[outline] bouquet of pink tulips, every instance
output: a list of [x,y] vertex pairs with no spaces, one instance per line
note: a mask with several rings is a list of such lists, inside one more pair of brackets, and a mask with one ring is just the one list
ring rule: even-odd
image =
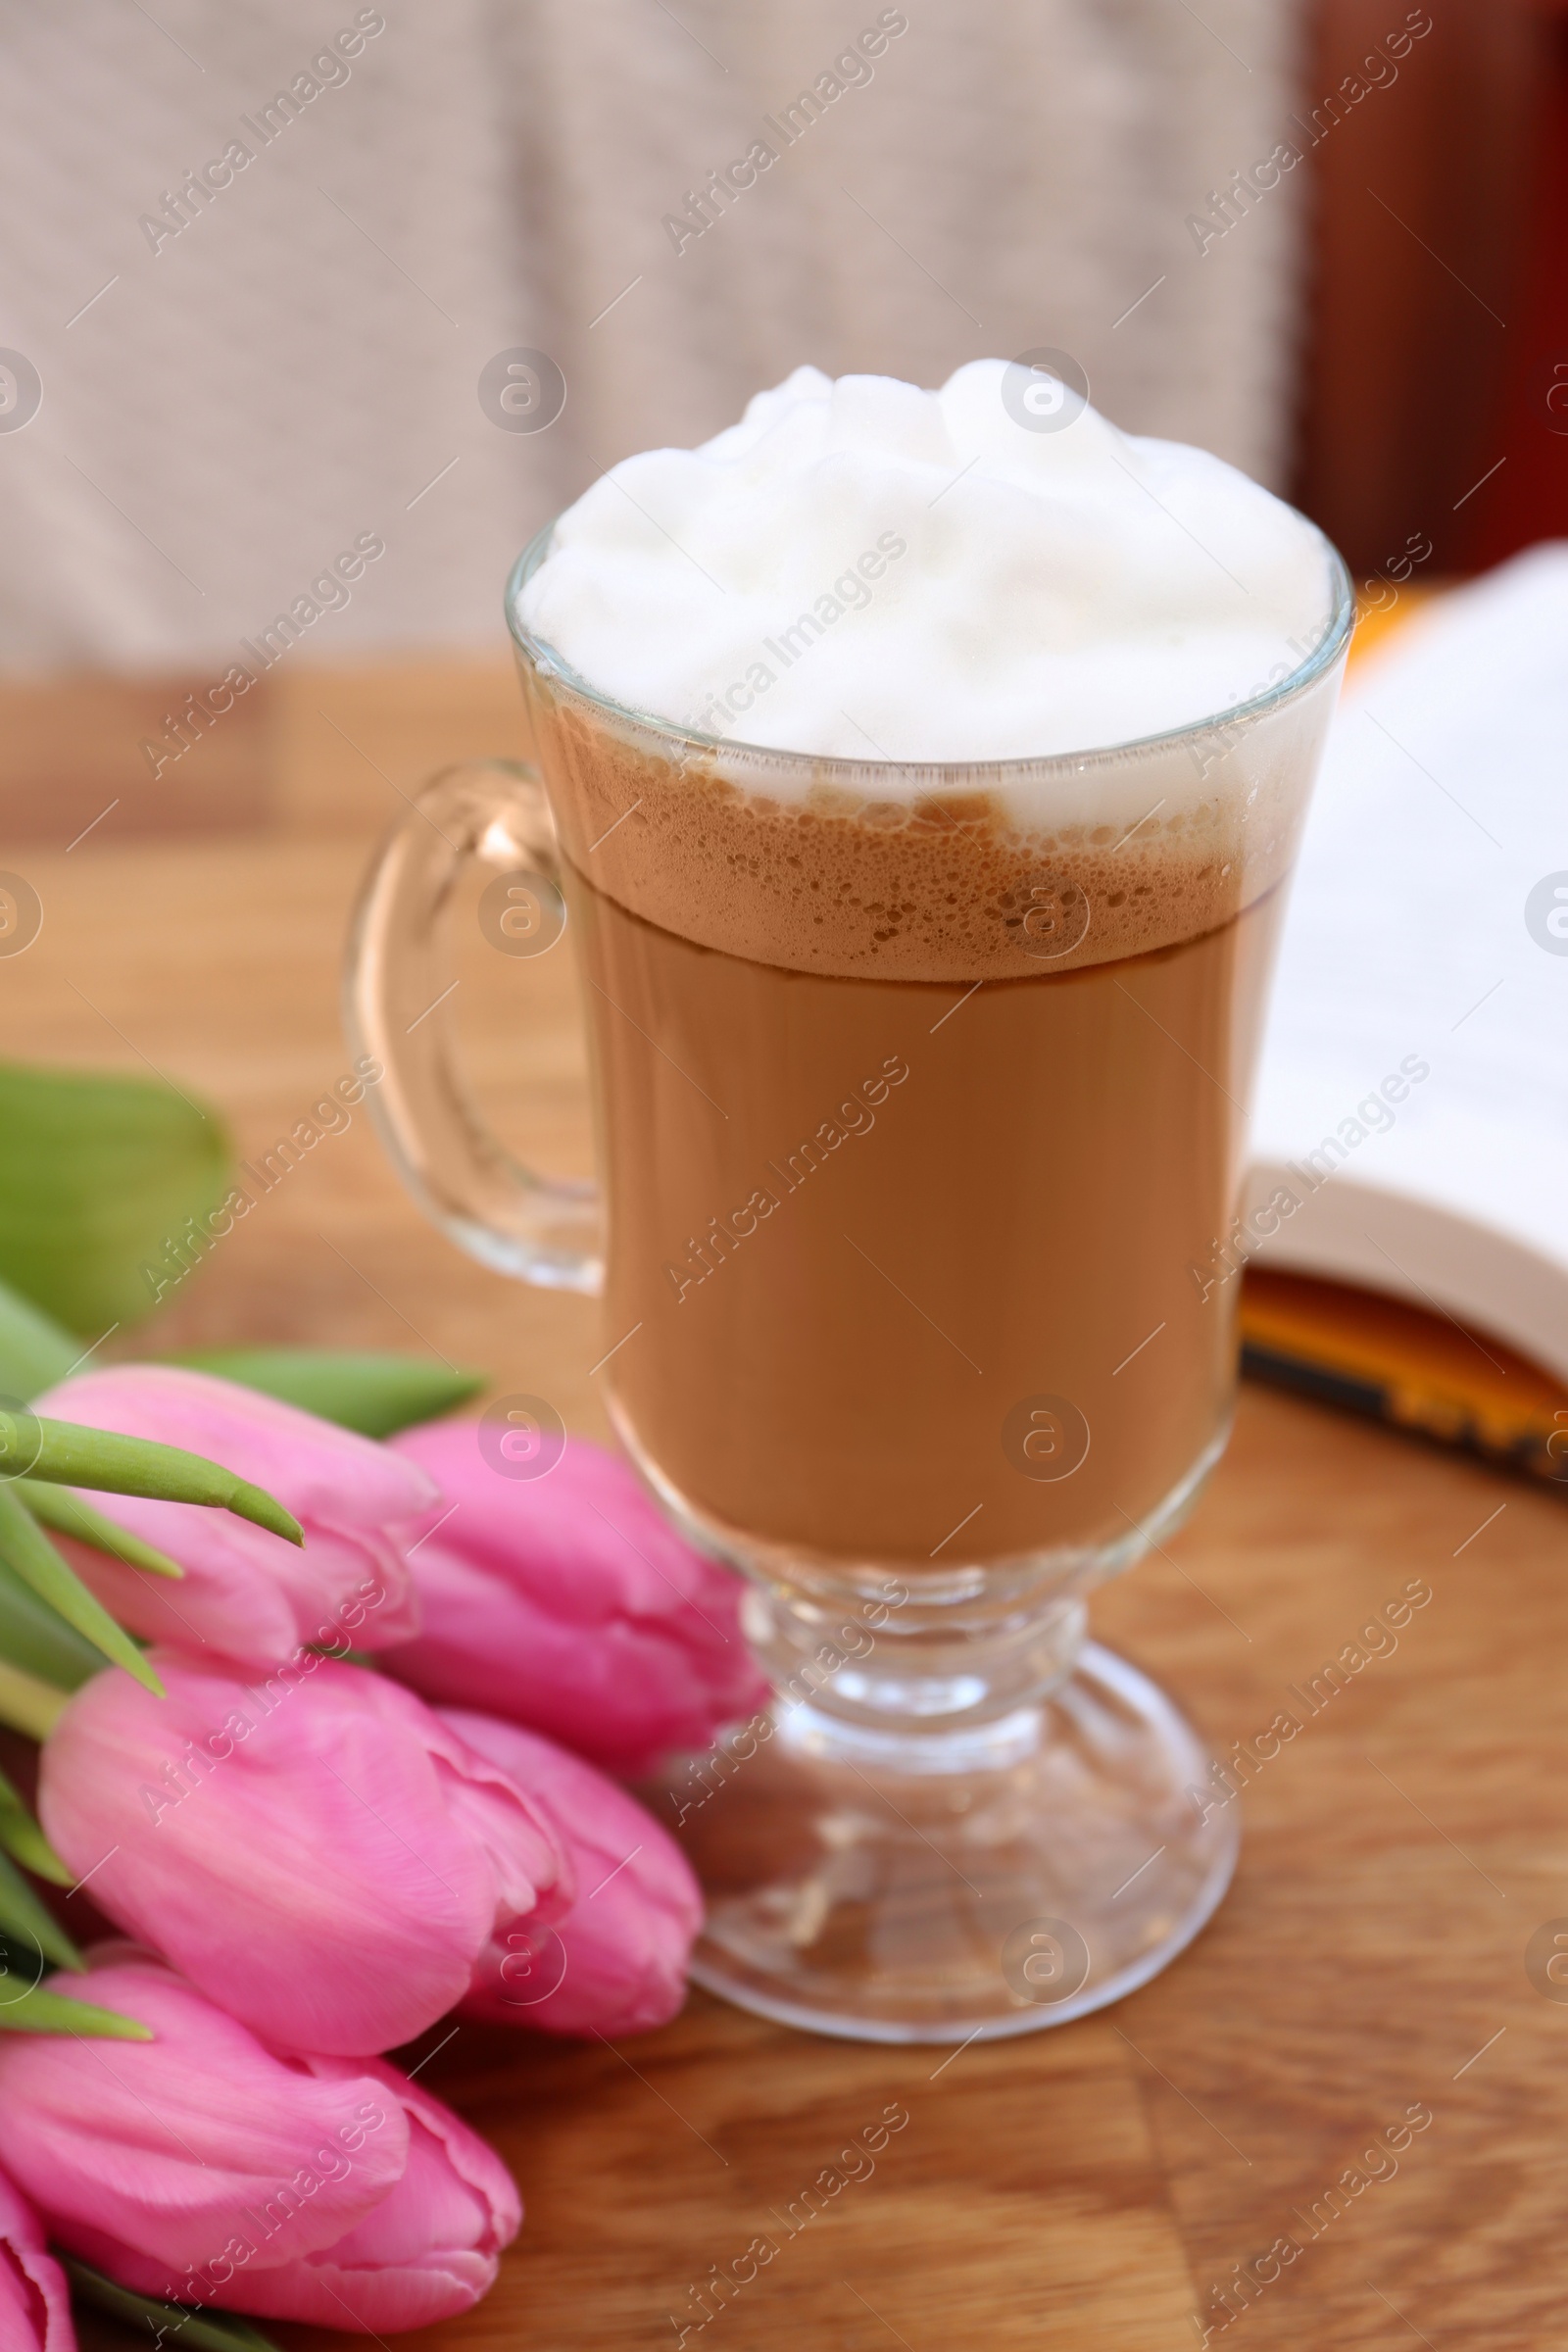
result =
[[[230,2313],[298,2320],[379,2335],[462,2312],[485,2292],[522,2215],[517,2189],[497,2156],[449,2109],[383,2056],[450,2012],[560,2034],[613,2035],[658,2026],[679,2008],[700,1896],[670,1837],[614,1781],[752,1711],[762,1695],[738,1628],[733,1582],[678,1541],[617,1459],[572,1440],[549,1479],[516,1483],[489,1468],[472,1422],[415,1426],[384,1444],[210,1372],[148,1362],[76,1373],[0,1413],[0,1722],[39,1740],[35,1807],[0,1784],[0,2344],[9,2352],[73,2352],[70,2288],[169,2342],[254,2347],[266,2340]],[[0,1298],[0,1380],[74,1348],[18,1301]],[[82,1953],[66,1933],[67,1887],[121,1932]]]

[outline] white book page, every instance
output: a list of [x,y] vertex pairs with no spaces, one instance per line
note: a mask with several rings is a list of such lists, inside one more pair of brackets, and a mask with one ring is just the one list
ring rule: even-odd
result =
[[[1536,549],[1417,616],[1354,672],[1334,725],[1295,881],[1268,1028],[1252,1138],[1254,1201],[1288,1162],[1335,1166],[1257,1253],[1261,1262],[1343,1275],[1469,1315],[1568,1372],[1568,542]],[[1397,1103],[1378,1097],[1387,1080],[1426,1067]],[[1549,906],[1526,922],[1533,892]]]

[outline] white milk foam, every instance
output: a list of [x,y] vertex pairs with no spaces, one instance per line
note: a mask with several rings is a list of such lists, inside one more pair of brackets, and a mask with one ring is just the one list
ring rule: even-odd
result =
[[1224,712],[1291,673],[1323,637],[1333,601],[1329,553],[1314,527],[1237,469],[1193,446],[1128,436],[1070,395],[1066,422],[1033,420],[1043,382],[997,359],[962,366],[937,393],[876,375],[832,379],[808,366],[751,401],[741,421],[695,450],[654,450],[615,465],[559,520],[550,553],[519,595],[519,621],[600,693],[629,708],[730,742],[864,761],[1011,761],[1130,743]]

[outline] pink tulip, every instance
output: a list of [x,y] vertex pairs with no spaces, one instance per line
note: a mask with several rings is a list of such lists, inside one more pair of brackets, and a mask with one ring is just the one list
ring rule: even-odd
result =
[[410,1554],[424,1618],[419,1638],[386,1656],[386,1668],[433,1700],[483,1709],[549,1735],[611,1771],[636,1775],[675,1748],[708,1748],[718,1727],[756,1712],[767,1693],[738,1626],[739,1580],[695,1552],[667,1524],[624,1462],[586,1441],[572,1438],[548,1476],[517,1480],[495,1469],[480,1451],[478,1423],[439,1422],[401,1434],[393,1448],[433,1475],[442,1491]]
[[66,2279],[57,2262],[49,2255],[37,2217],[6,2176],[0,2174],[0,2344],[6,2352],[76,2352]]
[[418,1629],[417,1607],[399,1536],[428,1504],[433,1488],[416,1466],[380,1446],[274,1398],[199,1371],[137,1363],[74,1376],[34,1402],[39,1415],[159,1441],[212,1458],[273,1494],[300,1522],[307,1538],[304,1549],[228,1512],[183,1503],[122,1495],[88,1497],[105,1515],[174,1559],[186,1572],[178,1584],[122,1564],[69,1538],[56,1538],[96,1595],[132,1631],[171,1647],[265,1667],[282,1662],[304,1644],[370,1650],[407,1641]]
[[368,1669],[309,1657],[258,1683],[153,1652],[169,1695],[159,1700],[119,1668],[95,1676],[70,1701],[43,1748],[38,1807],[52,1844],[108,1917],[154,1948],[274,2047],[361,2056],[419,2034],[462,1996],[491,1936],[565,1908],[575,1890],[557,1840],[507,1776],[476,1754],[413,1694]]
[[596,1770],[545,1739],[497,1719],[465,1711],[441,1710],[444,1721],[471,1747],[505,1772],[555,1833],[572,1865],[578,1888],[576,1900],[555,1928],[513,1929],[488,1945],[464,2007],[468,2014],[566,2034],[615,2034],[647,2031],[669,2021],[683,2005],[687,1960],[704,1914],[700,1889],[685,1857],[666,1832],[644,1808]]
[[103,2044],[86,2038],[18,2034],[0,2037],[0,2088],[8,2162],[25,2176],[55,2240],[119,2282],[150,2296],[368,2332],[418,2327],[468,2309],[495,2280],[499,2250],[516,2234],[521,2211],[514,2185],[494,2153],[446,2107],[389,2066],[375,2060],[279,2057],[153,1956],[123,1944],[95,1952],[88,1976],[56,1976],[50,1989],[141,2020],[156,2035],[150,2042],[115,2041],[113,2065],[103,2064]]

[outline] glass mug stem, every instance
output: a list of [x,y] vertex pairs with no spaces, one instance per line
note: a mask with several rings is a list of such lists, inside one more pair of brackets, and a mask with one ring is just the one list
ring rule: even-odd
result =
[[[697,1981],[763,2014],[824,2033],[894,2041],[1008,2034],[1066,2021],[1142,1984],[1195,1936],[1225,1891],[1238,1844],[1237,1793],[1197,1735],[1148,1678],[1086,1640],[1087,1595],[1178,1527],[1226,1443],[1237,1375],[1230,1234],[1269,964],[1306,797],[1337,689],[1353,605],[1338,559],[1323,638],[1297,675],[1199,728],[1076,759],[963,770],[898,769],[714,743],[605,702],[515,624],[515,590],[549,535],[520,564],[508,603],[542,767],[475,762],[435,778],[371,868],[353,930],[346,1007],[353,1046],[386,1068],[370,1102],[391,1157],[416,1199],[455,1242],[499,1273],[608,1298],[606,1401],[623,1446],[679,1530],[749,1580],[742,1621],[774,1701],[701,1756],[673,1758],[642,1793],[684,1842],[709,1895]],[[524,954],[569,925],[584,979],[604,1193],[523,1168],[489,1133],[456,1067],[440,930],[468,864],[491,871],[480,913],[494,943]]]

